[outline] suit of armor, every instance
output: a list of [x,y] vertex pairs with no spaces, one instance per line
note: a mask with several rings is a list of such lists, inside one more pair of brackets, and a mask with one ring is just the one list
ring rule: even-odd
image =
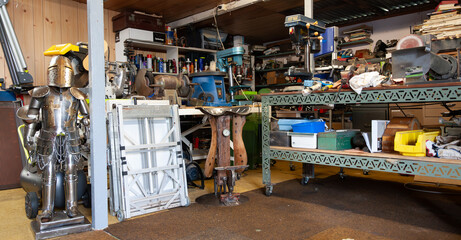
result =
[[32,151],[34,142],[34,137],[36,130],[36,126],[40,121],[41,125],[39,134],[36,140],[36,158],[38,169],[41,170],[42,178],[42,213],[38,216],[38,220],[44,222],[52,220],[53,216],[56,185],[56,169],[61,166],[65,174],[64,183],[66,206],[66,212],[69,217],[74,217],[78,214],[77,205],[77,165],[80,159],[80,139],[77,126],[78,112],[83,116],[82,123],[88,127],[88,107],[85,94],[80,91],[76,88],[71,87],[74,75],[70,60],[63,56],[54,56],[51,61],[48,70],[48,86],[39,87],[35,88],[28,93],[33,97],[30,104],[25,110],[18,112],[18,116],[27,123],[27,127],[25,131],[26,141],[26,148]]

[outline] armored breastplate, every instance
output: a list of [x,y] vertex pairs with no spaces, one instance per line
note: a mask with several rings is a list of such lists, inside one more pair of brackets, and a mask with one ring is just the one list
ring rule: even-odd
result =
[[76,131],[76,119],[77,121],[79,103],[77,99],[72,96],[69,89],[57,88],[51,88],[50,93],[44,100],[42,110],[42,129],[47,131],[57,133],[55,134],[67,133]]

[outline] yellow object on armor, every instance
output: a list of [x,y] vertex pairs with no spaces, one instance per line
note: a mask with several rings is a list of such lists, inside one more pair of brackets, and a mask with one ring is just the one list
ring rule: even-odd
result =
[[60,44],[51,46],[51,47],[44,52],[44,55],[47,56],[64,55],[70,51],[79,52],[79,46],[74,45],[70,43],[65,43],[67,44]]

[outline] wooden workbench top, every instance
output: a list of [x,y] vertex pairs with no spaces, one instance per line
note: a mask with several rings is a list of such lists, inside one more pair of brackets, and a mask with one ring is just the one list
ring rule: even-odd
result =
[[461,164],[461,160],[450,159],[446,159],[431,157],[419,157],[405,156],[397,154],[383,153],[369,153],[357,150],[345,150],[341,151],[327,150],[315,149],[299,148],[287,147],[271,146],[270,148],[271,150],[294,151],[304,152],[321,153],[327,154],[344,155],[352,156],[367,157],[371,157],[391,159],[399,160],[400,159],[404,160],[419,161],[439,163],[454,164]]

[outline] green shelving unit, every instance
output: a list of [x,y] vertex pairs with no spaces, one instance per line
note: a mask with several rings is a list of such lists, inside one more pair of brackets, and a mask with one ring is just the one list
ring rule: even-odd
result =
[[317,92],[304,96],[300,92],[294,93],[280,93],[262,94],[262,152],[263,182],[266,186],[266,195],[271,195],[273,188],[271,181],[270,159],[331,166],[360,169],[368,171],[377,171],[452,179],[461,180],[461,162],[456,160],[425,157],[412,157],[381,153],[353,153],[342,151],[337,151],[314,149],[303,149],[287,147],[270,146],[270,132],[271,110],[273,106],[323,105],[328,104],[348,104],[397,103],[403,102],[408,103],[441,102],[461,102],[461,83],[438,83],[440,84],[424,85],[402,86],[386,88],[372,88],[364,89],[360,95],[352,91],[346,90],[339,93],[335,91]]

